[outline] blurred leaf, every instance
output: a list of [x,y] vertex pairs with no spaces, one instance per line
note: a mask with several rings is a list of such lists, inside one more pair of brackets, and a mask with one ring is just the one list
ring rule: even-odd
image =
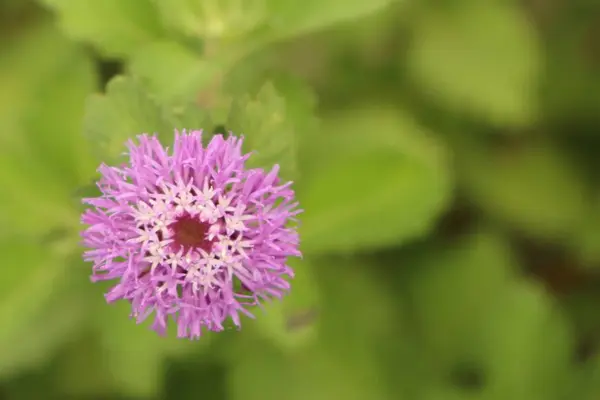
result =
[[347,259],[311,259],[323,299],[319,304],[319,339],[309,347],[303,347],[302,352],[284,353],[276,351],[270,344],[257,341],[251,336],[240,337],[235,357],[230,367],[230,396],[234,399],[316,399],[385,399],[387,394],[380,378],[381,371],[373,350],[398,319],[398,311],[392,306],[389,295],[371,274],[372,270],[367,263],[362,263]]
[[3,352],[0,362],[0,375],[14,375],[25,369],[36,367],[50,359],[61,346],[69,342],[82,326],[85,319],[86,304],[81,301],[81,293],[75,288],[65,286],[64,292],[54,296],[51,302],[45,303],[46,307],[39,314],[27,327],[15,334],[10,343]]
[[491,2],[463,1],[459,7],[442,7],[438,10],[428,8],[414,20],[413,41],[409,50],[408,60],[410,72],[428,95],[448,107],[482,116],[497,124],[510,125],[525,125],[531,123],[536,116],[535,94],[540,58],[540,52],[533,27],[516,2]]
[[277,163],[280,167],[280,176],[287,180],[295,179],[297,175],[296,134],[294,122],[287,114],[287,106],[285,98],[278,93],[273,84],[267,83],[260,90],[254,99],[247,97],[234,101],[226,126],[230,130],[237,135],[244,135],[244,143],[245,151],[253,151],[254,153],[247,163],[248,167],[253,168],[259,167],[267,170]]
[[[44,80],[35,88],[34,99],[30,102],[24,115],[24,128],[29,134],[31,138],[30,142],[36,156],[45,167],[51,169],[62,182],[68,183],[69,187],[73,187],[86,181],[94,171],[95,166],[89,152],[89,144],[81,133],[85,98],[96,89],[97,78],[91,58],[61,36],[47,32],[44,41],[51,39],[56,40],[55,49],[49,56],[56,61],[53,70],[47,72]],[[39,43],[40,46],[49,46],[45,43]]]
[[302,79],[285,73],[272,71],[268,73],[277,89],[286,99],[286,110],[289,117],[298,131],[300,136],[304,136],[317,133],[317,129],[319,122],[316,114],[317,102],[316,94],[313,91]]
[[273,343],[281,347],[285,350],[295,350],[304,348],[315,339],[316,327],[319,315],[318,287],[312,275],[312,267],[310,263],[304,260],[296,260],[293,264],[295,276],[291,282],[291,292],[281,300],[274,300],[268,303],[263,303],[262,310],[257,309],[253,311],[257,319],[252,324],[263,335]]
[[[373,358],[375,349],[389,339],[390,332],[398,332],[393,328],[402,324],[404,316],[401,310],[394,301],[398,299],[383,282],[389,278],[385,274],[385,269],[377,269],[378,265],[368,261],[346,257],[328,257],[314,260],[313,270],[320,289],[321,300],[319,310],[319,342],[326,348],[328,353],[350,363],[357,358]],[[403,340],[403,337],[395,337],[394,340]]]
[[30,149],[25,149],[21,146],[13,146],[0,149],[0,184],[3,194],[0,198],[0,224],[6,227],[10,227],[11,234],[16,235],[25,234],[30,235],[43,234],[54,228],[77,225],[77,215],[75,210],[71,209],[71,201],[68,191],[61,184],[59,179],[38,163],[37,158],[32,155]]
[[600,354],[596,353],[593,358],[584,364],[577,367],[578,368],[573,368],[574,375],[574,379],[570,388],[571,389],[570,398],[575,398],[585,400],[596,400],[600,394]]
[[126,149],[126,142],[138,135],[145,133],[152,135],[156,133],[165,146],[172,141],[172,133],[176,128],[174,118],[153,100],[137,81],[120,75],[109,82],[105,95],[94,95],[88,99],[84,121],[84,133],[99,150],[102,161],[109,163],[116,160]]
[[481,356],[489,377],[484,399],[503,400],[508,398],[518,400],[544,400],[563,397],[558,396],[564,388],[570,373],[573,348],[572,336],[568,326],[548,295],[538,286],[524,282],[513,284],[511,289],[488,311],[486,324],[483,332],[484,344]]
[[33,0],[4,0],[0,6],[2,10],[5,14],[0,17],[8,19],[17,16],[25,10],[32,6]]
[[158,19],[157,11],[149,0],[41,0],[44,4],[56,12],[61,26],[67,34],[75,39],[87,41],[97,47],[107,56],[120,57],[127,56],[140,46],[163,36],[163,31]]
[[585,217],[587,189],[581,175],[561,151],[559,147],[551,143],[537,141],[521,147],[493,150],[482,146],[462,147],[466,152],[458,158],[466,191],[474,203],[483,210],[498,220],[509,224],[523,232],[542,239],[563,239],[579,230]]
[[[566,321],[540,286],[520,279],[508,244],[495,235],[481,231],[457,243],[450,243],[435,252],[424,253],[420,262],[413,266],[419,270],[411,290],[414,315],[417,319],[417,331],[426,350],[423,355],[441,379],[446,379],[464,362],[471,364],[482,374],[482,388],[460,387],[467,384],[456,382],[448,391],[456,394],[449,398],[497,400],[509,398],[517,400],[561,398],[557,394],[564,388],[572,354],[572,338]],[[435,399],[444,397],[431,392],[427,398]]]
[[71,398],[86,398],[92,396],[109,396],[113,398],[119,391],[114,382],[114,376],[108,368],[103,349],[98,342],[98,338],[84,330],[84,334],[71,338],[71,342],[59,356],[53,368],[55,386],[62,395]]
[[438,385],[432,385],[427,387],[423,387],[422,400],[485,400],[479,393],[471,393],[450,385],[436,384]]
[[415,279],[410,282],[410,295],[415,308],[414,314],[418,322],[418,331],[427,355],[435,359],[440,368],[447,369],[461,357],[468,357],[481,338],[479,334],[490,308],[501,301],[503,294],[508,290],[510,281],[516,272],[515,262],[508,245],[503,238],[484,231],[476,231],[468,237],[425,252],[411,265],[417,271]]
[[172,362],[168,362],[166,373],[166,382],[162,396],[172,399],[183,400],[198,400],[199,393],[213,400],[227,400],[226,391],[226,384],[227,371],[224,366],[209,357],[204,357]]
[[[579,336],[584,341],[595,340],[600,330],[600,313],[597,312],[597,305],[600,301],[600,287],[596,284],[590,284],[583,288],[573,292],[563,298],[561,304],[571,321],[573,327]],[[588,350],[595,350],[594,345]]]
[[188,36],[211,40],[225,38],[231,38],[241,36],[255,28],[264,18],[266,14],[265,0],[154,0],[164,24],[172,29]]
[[[232,399],[319,399],[386,399],[387,391],[381,378],[382,368],[375,350],[389,339],[388,334],[400,320],[402,316],[392,302],[393,296],[383,286],[374,271],[374,265],[347,258],[310,259],[320,291],[318,335],[317,341],[297,352],[282,352],[274,346],[271,341],[247,334],[240,335],[235,342],[231,361],[228,387]],[[394,339],[402,341],[402,336]]]
[[189,131],[203,129],[203,141],[207,142],[214,132],[213,131],[214,126],[212,113],[203,109],[195,103],[191,102],[187,102],[180,106],[176,106],[172,107],[171,111],[174,121],[176,121],[176,126],[183,127]]
[[83,310],[72,295],[71,276],[74,272],[70,269],[76,264],[69,262],[66,258],[73,248],[73,241],[67,240],[51,245],[43,246],[29,238],[19,238],[15,236],[0,239],[0,249],[3,255],[2,275],[0,280],[2,288],[0,299],[0,317],[3,321],[3,327],[0,331],[0,375],[15,374],[19,369],[33,365],[42,361],[67,337],[69,331],[75,328],[81,319]]
[[[165,357],[174,354],[183,354],[187,349],[187,352],[197,351],[201,347],[206,346],[209,340],[209,336],[203,337],[202,342],[195,342],[178,339],[173,336],[174,331],[170,331],[171,337],[167,338],[160,337],[146,326],[136,325],[133,321],[128,319],[128,314],[120,313],[112,318],[105,318],[103,322],[107,324],[104,328],[102,339],[103,348],[106,354],[108,368],[114,375],[116,383],[121,392],[139,396],[148,396],[154,394],[162,386],[162,369]],[[129,305],[122,304],[121,311]],[[136,358],[130,357],[131,353],[136,354]]]
[[0,199],[0,222],[6,226],[11,226],[14,233],[20,232],[29,234],[46,231],[60,225],[69,225],[76,221],[75,214],[70,210],[69,195],[73,188],[87,179],[92,169],[87,144],[81,136],[80,121],[83,111],[82,103],[86,95],[93,90],[95,78],[90,59],[61,35],[47,22],[43,21],[33,26],[24,35],[8,41],[0,54],[0,79],[3,89],[0,98],[0,184],[5,195]]
[[243,97],[249,93],[255,96],[264,86],[264,82],[270,82],[281,96],[285,98],[286,119],[292,123],[295,131],[300,142],[309,141],[318,134],[319,120],[316,115],[317,101],[316,95],[310,86],[302,79],[284,71],[264,66],[256,66],[261,63],[251,58],[239,63],[224,77],[224,91],[233,97]]
[[[587,2],[583,1],[561,10],[563,14],[551,26],[546,38],[547,47],[546,52],[545,74],[541,83],[541,99],[546,108],[545,117],[552,122],[558,122],[572,124],[592,123],[597,126],[600,121],[600,65],[598,61],[599,53],[597,48],[598,26],[598,17],[600,10],[597,2]],[[571,134],[583,132],[597,133],[597,129],[566,129],[566,133]]]
[[279,40],[310,33],[344,21],[353,20],[376,12],[396,2],[398,0],[374,0],[370,1],[352,0],[308,0],[301,2],[290,0],[267,0],[269,10],[271,15],[265,35],[274,40]]
[[581,227],[570,237],[568,245],[573,249],[575,254],[584,267],[589,268],[600,268],[600,192],[591,198],[591,203],[586,209],[586,215]]
[[150,135],[157,134],[163,145],[168,146],[172,143],[174,130],[188,130],[205,129],[211,132],[212,126],[210,114],[191,101],[165,107],[158,103],[139,81],[133,78],[123,76],[119,76],[108,82],[106,95],[95,94],[88,99],[84,121],[84,133],[95,146],[100,159],[104,162],[109,163],[117,161],[126,150],[126,142],[145,132]]
[[[232,400],[272,400],[279,399],[294,400],[299,399],[328,400],[333,399],[362,400],[370,398],[385,399],[385,391],[379,379],[379,366],[368,356],[355,357],[351,362],[337,358],[329,353],[327,347],[313,347],[303,352],[285,356],[276,352],[266,343],[251,342],[240,350],[238,361],[231,365],[228,382],[229,396]],[[348,348],[350,358],[354,349]]]
[[205,334],[200,341],[192,341],[177,338],[174,322],[170,321],[167,337],[162,337],[149,328],[149,324],[154,316],[150,316],[148,321],[142,324],[136,324],[135,320],[130,319],[131,305],[123,300],[113,304],[105,304],[99,292],[93,291],[98,297],[98,303],[93,321],[94,326],[98,334],[106,369],[110,374],[113,384],[119,393],[142,397],[154,396],[160,389],[162,385],[164,364],[166,357],[198,354],[209,346],[211,335]]
[[225,65],[221,65],[219,60],[211,59],[210,61],[186,47],[174,41],[156,41],[142,47],[134,53],[130,65],[132,73],[147,83],[152,92],[156,94],[160,101],[169,104],[185,101],[196,100],[200,92],[210,83],[215,81]]
[[421,236],[428,232],[437,217],[444,209],[451,193],[451,179],[445,153],[431,137],[407,115],[386,106],[374,106],[369,108],[342,112],[325,120],[321,136],[306,145],[307,156],[302,168],[308,173],[298,192],[303,209],[301,232],[304,250],[312,252],[326,252],[361,251],[389,246]]

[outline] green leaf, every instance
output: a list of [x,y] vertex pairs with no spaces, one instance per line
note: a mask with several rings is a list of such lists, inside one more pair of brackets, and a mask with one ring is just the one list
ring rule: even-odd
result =
[[57,40],[56,49],[51,56],[56,61],[53,69],[47,72],[44,80],[34,89],[34,99],[30,102],[23,116],[24,122],[23,127],[29,134],[31,138],[29,142],[36,157],[45,167],[52,170],[57,178],[57,183],[63,182],[72,188],[86,181],[93,174],[96,167],[90,154],[89,144],[81,134],[81,119],[83,118],[85,98],[95,90],[97,78],[92,60],[88,55],[61,36],[54,34],[51,39]]
[[[30,234],[51,229],[57,225],[70,225],[76,216],[70,208],[69,195],[73,188],[88,178],[94,167],[90,162],[88,145],[81,136],[80,122],[83,112],[83,99],[92,91],[95,84],[95,76],[90,59],[46,22],[33,26],[21,37],[9,40],[0,57],[0,78],[3,89],[0,98],[0,184],[5,195],[0,199],[0,222],[12,227],[12,231]],[[44,200],[40,201],[41,192]]]
[[199,358],[182,360],[178,361],[169,361],[166,372],[166,382],[163,391],[163,396],[173,399],[184,400],[197,400],[199,392],[204,397],[212,399],[226,399],[226,392],[225,381],[227,373],[225,367],[220,363],[216,361],[212,356]]
[[459,7],[434,9],[428,8],[414,20],[413,37],[408,56],[408,67],[415,80],[419,82],[424,92],[434,100],[449,108],[483,117],[496,124],[520,126],[530,124],[536,117],[535,97],[538,71],[540,66],[540,50],[532,25],[516,2],[491,2],[463,1]]
[[7,345],[2,347],[3,354],[0,364],[0,375],[4,378],[18,374],[24,370],[34,368],[46,362],[57,353],[61,346],[69,342],[70,338],[82,327],[87,312],[85,303],[81,302],[81,292],[68,286],[62,289],[66,292],[54,296],[55,298],[45,304],[44,309],[23,329],[15,334]]
[[259,333],[263,335],[273,343],[285,350],[292,350],[303,349],[315,339],[319,310],[319,302],[318,287],[312,275],[312,267],[310,263],[304,260],[296,260],[290,263],[294,270],[295,275],[291,282],[291,292],[281,300],[274,300],[268,303],[263,303],[262,307],[253,311],[256,318],[255,322],[249,322],[252,326],[256,327]]
[[286,100],[276,90],[273,84],[267,83],[260,90],[255,98],[246,97],[233,102],[226,127],[237,135],[244,135],[244,143],[245,151],[255,152],[247,162],[248,167],[260,167],[268,170],[275,164],[280,165],[280,176],[287,180],[293,179],[297,176],[296,133],[293,121],[288,117]]
[[513,285],[488,312],[485,327],[482,333],[483,343],[481,355],[485,370],[489,377],[484,399],[496,400],[509,399],[522,400],[543,400],[562,397],[557,396],[564,388],[572,368],[573,339],[569,328],[563,316],[542,287],[525,282],[520,282]]
[[[72,208],[68,190],[61,184],[60,180],[47,169],[36,162],[29,149],[14,145],[0,150],[0,184],[3,194],[0,198],[0,224],[11,227],[11,235],[31,235],[42,234],[53,229],[77,224],[78,217],[76,211]],[[43,196],[43,201],[39,199]]]
[[59,19],[59,23],[66,33],[73,38],[91,43],[108,56],[121,57],[129,55],[140,46],[159,38],[163,35],[163,30],[159,22],[157,11],[149,0],[42,0],[43,3],[57,13]]
[[[480,230],[458,242],[451,242],[433,252],[423,253],[419,262],[412,265],[417,272],[410,289],[412,309],[423,351],[422,355],[436,375],[433,379],[446,380],[463,365],[469,364],[482,373],[482,387],[470,397],[464,394],[465,399],[499,400],[509,398],[519,400],[561,398],[556,395],[564,388],[565,380],[569,372],[572,352],[572,336],[566,321],[542,287],[519,276],[509,244],[502,238],[486,231]],[[458,390],[447,389],[457,395],[449,398],[463,398]],[[431,392],[429,398],[444,398]]]
[[[119,393],[141,397],[153,397],[162,386],[163,368],[166,357],[199,354],[209,346],[212,338],[210,334],[205,333],[199,341],[193,341],[176,338],[176,327],[173,321],[169,321],[170,325],[166,337],[162,337],[150,329],[152,315],[142,324],[136,324],[135,320],[129,318],[131,311],[131,305],[125,301],[120,301],[114,304],[106,304],[102,296],[98,291],[94,291],[97,302],[93,324],[101,346],[106,367],[112,377],[113,384]],[[109,285],[100,285],[102,289]],[[135,357],[130,356],[135,353]]]
[[596,400],[600,394],[600,355],[596,354],[594,357],[583,365],[573,371],[574,378],[570,388],[571,391],[568,398],[575,398],[585,400]]
[[95,146],[99,158],[104,162],[109,163],[118,161],[125,150],[126,141],[144,133],[156,134],[164,145],[168,146],[172,141],[174,129],[181,130],[212,129],[211,116],[207,111],[203,110],[194,102],[183,102],[166,106],[158,103],[155,99],[138,80],[129,77],[119,76],[110,81],[105,95],[95,94],[88,99],[84,121],[84,133]]
[[476,392],[474,393],[466,391],[451,385],[445,384],[439,384],[437,385],[429,385],[423,388],[422,400],[484,400],[480,394]]
[[133,75],[141,78],[148,86],[151,91],[159,98],[162,103],[171,104],[196,100],[203,89],[213,83],[218,81],[222,72],[227,64],[226,60],[212,59],[208,60],[192,50],[174,41],[164,41],[151,42],[142,47],[132,55],[130,66]]
[[451,179],[445,153],[436,141],[407,115],[383,105],[358,110],[353,109],[333,115],[325,120],[321,136],[313,138],[312,143],[305,144],[307,157],[301,168],[307,177],[299,184],[298,195],[303,209],[301,230],[302,246],[308,252],[331,252],[360,251],[385,247],[422,236],[430,230],[437,217],[445,208],[451,193]]
[[318,134],[319,121],[316,114],[317,98],[311,87],[307,85],[305,81],[284,71],[267,67],[254,68],[258,61],[251,59],[238,64],[224,79],[224,90],[233,97],[243,96],[249,93],[254,94],[259,92],[264,86],[264,82],[270,82],[285,100],[286,117],[292,122],[300,139],[313,136]]
[[565,239],[580,229],[586,216],[587,206],[586,201],[587,189],[581,175],[572,162],[564,156],[558,145],[548,142],[535,141],[518,147],[511,146],[494,150],[477,144],[464,146],[461,154],[458,158],[464,182],[465,190],[473,202],[490,216],[534,237],[551,240],[556,239]]
[[[376,349],[390,339],[389,332],[396,332],[395,328],[403,322],[403,311],[397,305],[397,297],[385,284],[387,277],[384,270],[378,268],[374,262],[346,257],[326,257],[313,260],[315,277],[319,285],[321,300],[319,310],[319,342],[326,348],[328,352],[351,362],[355,357],[366,358],[373,356]],[[404,340],[400,336],[393,340]]]
[[427,250],[411,263],[416,275],[410,282],[409,293],[420,336],[425,350],[424,358],[435,359],[439,369],[446,370],[462,357],[469,357],[477,340],[481,338],[479,334],[490,308],[501,300],[517,270],[510,248],[503,238],[486,231],[481,230],[472,233],[469,237],[437,247],[435,251]]
[[79,335],[71,338],[71,342],[58,357],[53,368],[55,389],[64,396],[72,398],[83,398],[91,396],[114,396],[119,394],[119,388],[115,385],[113,373],[107,367],[103,348],[100,344],[97,337],[86,330]]
[[600,191],[594,196],[592,195],[590,204],[586,207],[585,218],[580,227],[570,236],[568,245],[585,268],[600,268],[600,237]]
[[[549,122],[548,126],[552,126],[554,122],[560,123],[580,121],[586,121],[586,125],[595,126],[600,122],[600,64],[596,61],[597,53],[594,49],[595,43],[595,28],[597,24],[596,16],[600,10],[597,3],[584,3],[580,6],[566,7],[560,18],[548,26],[545,36],[546,50],[546,63],[539,97],[545,108],[545,117]],[[597,129],[583,129],[579,130],[565,129],[565,134],[584,133],[597,134]],[[583,12],[581,7],[585,7],[587,11]]]
[[[240,350],[238,360],[230,366],[228,381],[229,398],[233,400],[274,400],[283,398],[291,400],[309,399],[318,400],[328,400],[336,398],[351,400],[363,400],[368,398],[381,399],[385,398],[385,391],[381,384],[379,365],[367,355],[356,356],[350,363],[329,353],[325,346],[314,346],[301,353],[285,356],[274,351],[268,343],[250,342]],[[349,358],[353,355],[353,348],[348,348]]]
[[185,35],[209,40],[239,37],[253,30],[266,17],[266,9],[265,0],[154,0],[164,24],[174,31],[183,33]]
[[207,110],[203,109],[197,104],[193,102],[189,102],[182,105],[173,106],[171,109],[171,113],[176,124],[176,126],[182,127],[186,127],[189,131],[203,129],[203,141],[208,140],[212,134],[212,130],[214,127],[212,113]]
[[0,249],[3,255],[1,277],[0,316],[3,320],[3,327],[0,331],[0,351],[3,355],[0,360],[0,376],[6,376],[45,360],[79,322],[83,314],[83,310],[72,293],[71,277],[74,272],[69,269],[75,265],[66,259],[73,249],[75,241],[69,239],[46,245],[41,244],[30,238],[12,236],[0,239]]
[[279,40],[302,35],[326,28],[331,25],[360,18],[384,9],[398,0],[374,0],[370,1],[352,0],[308,0],[301,2],[290,0],[267,0],[271,17],[265,35],[274,40]]
[[[318,336],[316,341],[296,352],[284,352],[267,339],[245,334],[238,337],[232,353],[228,386],[231,399],[316,399],[381,399],[388,398],[381,376],[383,372],[377,356],[378,346],[389,342],[389,333],[401,319],[402,315],[392,302],[393,297],[374,273],[374,265],[345,258],[319,258],[310,260],[320,292]],[[400,336],[394,340],[404,340]]]
[[84,134],[89,138],[99,151],[100,158],[107,163],[117,160],[126,149],[125,145],[127,141],[142,133],[157,134],[164,144],[171,142],[174,129],[178,128],[175,124],[175,119],[149,95],[138,81],[120,75],[109,82],[105,95],[94,95],[88,99],[84,121]]

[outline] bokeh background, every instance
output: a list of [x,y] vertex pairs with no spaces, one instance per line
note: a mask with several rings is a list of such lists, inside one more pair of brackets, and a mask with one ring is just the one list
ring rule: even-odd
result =
[[[0,13],[0,399],[34,399],[385,400],[600,400],[600,2],[593,0],[369,0],[252,0],[42,0],[1,0]],[[108,286],[89,283],[91,266],[83,263],[78,241],[80,204],[98,165],[93,141],[86,137],[86,98],[101,91],[116,74],[135,74],[161,102],[171,105],[192,95],[200,108],[219,110],[222,92],[250,94],[266,79],[273,80],[285,101],[297,144],[297,193],[304,209],[301,229],[304,260],[293,264],[298,274],[291,294],[283,303],[269,305],[240,330],[206,335],[198,342],[159,337],[128,319],[128,304],[105,305],[102,294]],[[245,50],[234,61],[210,57],[228,46]],[[256,33],[277,31],[272,40],[246,40]],[[227,130],[217,112],[212,130]],[[226,75],[216,74],[222,62],[230,66]]]

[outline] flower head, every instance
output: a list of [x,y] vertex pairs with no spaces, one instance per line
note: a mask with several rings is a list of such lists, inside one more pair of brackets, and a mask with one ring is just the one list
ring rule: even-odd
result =
[[240,328],[239,312],[252,317],[247,307],[259,304],[262,299],[279,298],[290,289],[289,280],[294,273],[286,263],[289,256],[300,256],[297,231],[290,224],[300,212],[289,182],[281,185],[277,165],[268,173],[260,169],[245,169],[245,162],[251,155],[241,153],[242,138],[215,135],[205,148],[201,140],[201,131],[176,133],[172,151],[163,147],[156,137],[138,136],[138,144],[128,141],[129,162],[121,167],[101,165],[98,186],[102,193],[101,197],[84,199],[84,203],[90,206],[82,215],[82,222],[88,226],[82,234],[85,247],[90,248],[84,254],[84,260],[93,262],[92,281],[118,280],[105,297],[109,303],[124,298],[132,305],[132,315],[140,323],[154,312],[153,329],[164,335],[169,317],[176,321],[179,337],[200,338],[203,328],[214,331],[224,330],[224,321],[229,318]]

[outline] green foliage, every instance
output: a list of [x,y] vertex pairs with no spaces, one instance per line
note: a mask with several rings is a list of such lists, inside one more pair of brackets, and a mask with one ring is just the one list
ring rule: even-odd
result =
[[325,28],[331,25],[371,14],[387,7],[396,0],[375,0],[368,2],[357,0],[330,0],[326,1],[308,0],[301,3],[291,0],[266,0],[269,4],[271,15],[268,31],[274,38],[281,39],[309,33]]
[[[4,322],[0,337],[0,350],[3,355],[0,361],[0,378],[4,378],[42,361],[54,352],[56,347],[65,342],[67,337],[76,329],[83,319],[84,308],[70,292],[74,284],[71,274],[78,273],[72,269],[78,264],[64,261],[63,256],[73,251],[74,244],[62,241],[51,245],[41,246],[30,238],[14,237],[0,240],[0,249],[4,255],[3,264],[2,295],[0,299],[0,315]],[[21,266],[28,266],[24,271]]]
[[188,36],[205,38],[209,40],[238,38],[243,35],[250,32],[260,24],[267,15],[266,0],[154,0],[165,25],[173,30]]
[[[122,302],[111,306],[98,305],[98,312],[94,322],[97,330],[107,373],[111,378],[119,393],[124,393],[140,397],[151,396],[161,389],[162,382],[162,367],[165,357],[176,354],[196,354],[209,343],[211,337],[206,335],[201,343],[177,340],[175,329],[169,329],[169,337],[163,338],[158,336],[149,329],[149,322],[139,326],[129,316],[131,310],[129,304]],[[136,354],[135,358],[130,356]],[[101,299],[101,295],[96,296]]]
[[156,134],[162,134],[164,139],[172,129],[165,112],[144,90],[139,83],[131,79],[123,77],[116,77],[107,85],[106,94],[89,97],[84,122],[84,133],[95,143],[96,147],[100,149],[102,158],[107,157],[112,161],[125,151],[125,145],[128,139],[137,134],[144,133],[151,135]]
[[286,103],[284,98],[278,94],[274,86],[269,83],[262,87],[255,98],[247,97],[234,101],[226,124],[227,128],[238,135],[244,135],[245,139],[244,143],[246,152],[252,150],[256,152],[247,162],[248,167],[261,167],[266,168],[275,164],[280,164],[280,175],[285,179],[294,179],[297,173],[296,148],[296,133],[291,119],[286,116]]
[[600,358],[596,355],[593,359],[587,362],[584,366],[577,370],[577,378],[576,383],[573,387],[573,395],[584,400],[594,400],[600,393]]
[[304,210],[302,230],[303,248],[312,252],[343,251],[361,251],[374,249],[416,238],[427,233],[450,197],[451,181],[443,150],[428,133],[408,116],[385,105],[362,110],[349,110],[326,119],[320,136],[314,138],[311,149],[313,155],[312,164],[306,168],[314,171],[302,184],[299,194]]
[[444,106],[482,117],[495,124],[516,125],[526,125],[534,121],[537,109],[533,101],[536,85],[535,79],[540,65],[540,50],[535,35],[522,10],[513,2],[496,1],[483,3],[469,0],[460,3],[460,7],[432,9],[426,8],[413,22],[413,37],[408,56],[408,63],[411,74],[421,86],[423,91]]
[[437,252],[426,251],[413,262],[419,273],[411,283],[409,289],[410,296],[416,306],[414,313],[423,332],[422,339],[425,343],[427,351],[443,366],[447,368],[460,357],[470,352],[489,311],[508,289],[511,279],[516,272],[514,257],[509,248],[502,238],[484,231],[454,243],[449,243],[443,247],[437,246]]
[[563,316],[554,309],[554,304],[539,286],[524,282],[513,284],[510,291],[500,298],[500,302],[490,310],[483,333],[485,339],[482,346],[482,355],[484,367],[491,376],[489,384],[484,392],[487,398],[494,399],[509,398],[520,399],[548,399],[559,394],[567,380],[572,356],[572,338]]
[[456,243],[449,243],[436,254],[425,252],[417,263],[420,270],[411,289],[411,295],[425,357],[441,379],[463,363],[479,368],[483,376],[482,399],[500,399],[506,396],[516,399],[551,399],[563,387],[571,359],[572,337],[563,315],[555,309],[553,302],[538,285],[519,279],[514,258],[504,238],[484,231]]
[[[0,125],[2,132],[0,136],[0,184],[2,188],[0,221],[6,226],[12,226],[15,233],[33,233],[46,232],[58,225],[70,224],[76,216],[69,208],[69,195],[71,190],[87,180],[95,165],[89,158],[89,148],[80,133],[80,119],[83,112],[83,100],[95,88],[95,78],[89,57],[60,34],[50,25],[44,22],[20,38],[8,42],[6,54],[0,60],[0,73],[3,89],[0,98]],[[43,192],[44,201],[40,201]]]
[[218,76],[220,69],[216,61],[210,62],[202,58],[198,53],[175,41],[158,41],[147,44],[134,53],[131,60],[130,67],[132,73],[147,83],[150,91],[156,93],[157,97],[167,104],[175,104],[195,100],[199,92]]
[[205,116],[201,111],[190,108],[184,109],[183,113],[178,113],[176,108],[168,108],[158,104],[139,82],[131,78],[119,76],[113,79],[107,86],[106,95],[93,95],[88,101],[84,123],[84,133],[97,147],[102,160],[106,161],[117,159],[125,150],[125,145],[128,140],[141,133],[156,134],[165,143],[171,143],[174,129],[193,129],[197,127],[190,127],[180,126],[180,122],[187,122],[191,120],[204,120]]
[[131,307],[126,301],[107,305],[102,294],[112,285],[101,284],[86,295],[91,313],[85,325],[87,329],[80,335],[74,345],[61,355],[55,367],[59,380],[60,390],[67,394],[77,396],[89,396],[99,393],[105,395],[123,394],[135,397],[151,397],[162,391],[165,360],[170,357],[197,356],[207,348],[212,339],[211,335],[206,335],[198,342],[177,339],[176,329],[171,324],[166,337],[159,336],[150,329],[152,317],[141,324],[136,324],[135,319],[130,319]]
[[314,348],[301,354],[286,357],[276,353],[269,349],[267,344],[258,342],[252,346],[256,348],[260,347],[260,351],[245,350],[243,357],[231,368],[228,385],[230,389],[229,398],[236,399],[263,399],[267,400],[285,398],[292,400],[311,398],[317,400],[323,400],[338,396],[353,400],[365,399],[372,395],[382,399],[384,391],[378,383],[378,376],[377,365],[366,359],[349,364],[329,354],[326,348]]
[[600,246],[597,245],[600,243],[600,200],[598,195],[593,197],[593,202],[587,210],[586,217],[582,225],[574,234],[570,239],[571,243],[570,248],[571,246],[585,266],[589,266],[600,267]]
[[541,85],[543,94],[542,103],[547,109],[546,113],[549,119],[559,122],[566,120],[573,123],[577,121],[591,121],[598,122],[600,114],[600,65],[597,61],[596,43],[598,5],[586,4],[579,5],[583,9],[589,8],[588,12],[579,12],[574,9],[566,10],[570,18],[563,18],[557,21],[548,34],[547,40],[547,66]]
[[476,204],[498,220],[507,222],[516,228],[534,236],[544,239],[563,239],[579,230],[586,218],[588,190],[581,175],[572,161],[554,144],[548,141],[533,141],[529,144],[492,148],[485,146],[464,147],[467,151],[461,159],[465,189]]
[[[23,168],[24,164],[31,166],[36,164],[28,151],[12,146],[10,154],[5,150],[0,150],[0,182],[4,195],[0,197],[0,206],[3,210],[0,214],[0,222],[4,226],[9,226],[13,227],[11,234],[42,234],[56,227],[64,224],[71,225],[76,221],[76,215],[70,208],[70,201],[68,193],[60,181],[54,180],[49,171],[42,169],[40,165],[30,168]],[[43,193],[44,201],[39,200],[40,193]]]
[[[599,317],[600,216],[599,175],[600,88],[599,5],[584,0],[532,2],[503,1],[317,0],[31,0],[0,3],[0,249],[0,397],[11,399],[45,398],[250,399],[581,400],[596,400],[600,394]],[[199,341],[179,340],[172,320],[165,338],[151,331],[152,315],[142,325],[129,318],[131,307],[125,300],[108,306],[103,295],[116,282],[90,283],[91,264],[83,261],[79,233],[80,197],[99,196],[94,169],[101,163],[120,164],[127,142],[142,133],[155,134],[169,147],[175,130],[204,130],[206,140],[216,133],[244,135],[244,151],[253,152],[247,166],[269,170],[277,163],[283,180],[291,180],[303,213],[298,215],[302,259],[289,260],[295,273],[288,296],[252,309],[255,319],[243,318],[241,331],[227,325],[223,333],[205,333]]]
[[[319,340],[300,352],[288,353],[279,352],[268,343],[249,336],[240,339],[236,352],[239,356],[231,363],[229,377],[230,397],[234,399],[277,399],[283,397],[291,399],[330,399],[338,396],[349,399],[386,398],[385,390],[380,381],[381,367],[373,353],[374,343],[390,325],[395,314],[387,296],[366,272],[366,265],[341,259],[319,259],[314,261],[315,270],[323,273],[314,275],[320,278],[323,296]],[[339,273],[345,274],[345,279],[339,280]]]
[[58,33],[49,23],[42,21],[23,36],[8,42],[5,52],[0,59],[0,75],[5,83],[0,102],[0,126],[2,126],[0,168],[0,184],[2,188],[0,222],[6,228],[0,235],[0,247],[4,256],[2,264],[2,296],[0,314],[4,321],[0,339],[0,374],[3,378],[39,364],[52,354],[80,325],[86,308],[76,301],[80,284],[72,277],[77,265],[69,257],[76,247],[77,211],[71,208],[70,191],[88,178],[93,165],[87,144],[80,135],[80,119],[83,113],[83,99],[95,88],[95,77],[90,58],[76,46]]
[[320,304],[317,283],[314,277],[313,267],[309,261],[299,261],[295,260],[289,264],[295,269],[295,275],[293,279],[293,291],[281,301],[275,301],[263,304],[260,310],[255,310],[256,323],[254,324],[260,334],[285,350],[297,351],[299,349],[303,349],[314,340],[318,323]]
[[101,1],[83,0],[42,0],[42,2],[57,14],[59,22],[64,31],[75,39],[91,43],[108,56],[126,56],[130,54],[140,46],[163,36],[163,30],[158,19],[158,14],[150,0],[105,0]]

